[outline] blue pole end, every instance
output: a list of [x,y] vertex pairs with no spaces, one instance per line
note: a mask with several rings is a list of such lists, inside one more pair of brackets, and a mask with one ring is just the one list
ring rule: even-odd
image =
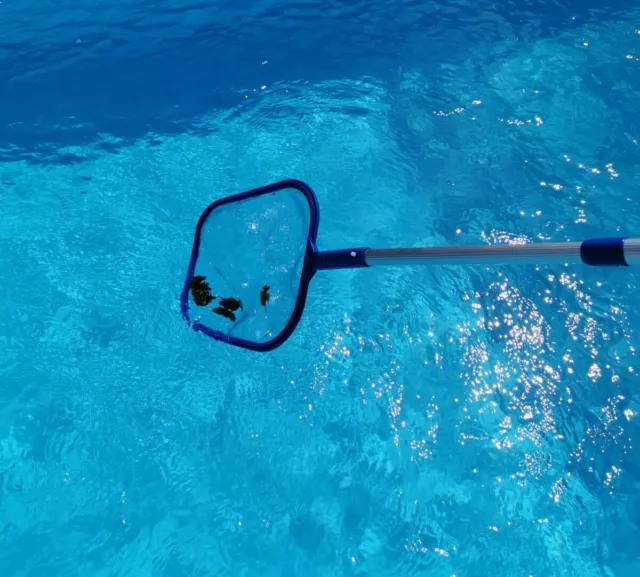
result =
[[366,267],[365,254],[366,248],[351,248],[338,250],[322,251],[314,253],[314,265],[317,270],[323,270],[346,269]]
[[590,266],[628,266],[624,254],[624,238],[596,238],[586,240],[581,244],[580,251],[582,262]]

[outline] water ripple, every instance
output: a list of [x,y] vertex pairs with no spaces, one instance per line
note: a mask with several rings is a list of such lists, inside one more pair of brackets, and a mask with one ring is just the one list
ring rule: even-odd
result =
[[640,223],[635,185],[637,147],[636,10],[571,2],[522,2],[502,7],[464,2],[262,2],[247,6],[174,2],[70,5],[25,7],[5,0],[0,6],[5,32],[0,42],[2,95],[0,262],[0,498],[1,565],[10,573],[158,574],[397,575],[485,575],[487,565],[504,575],[636,575],[639,511],[636,272],[563,266],[375,269],[317,274],[300,327],[286,346],[268,355],[252,355],[197,336],[180,319],[177,299],[198,213],[215,198],[288,176],[304,178],[316,189],[322,209],[319,245],[324,248],[577,240],[603,234],[636,234]]

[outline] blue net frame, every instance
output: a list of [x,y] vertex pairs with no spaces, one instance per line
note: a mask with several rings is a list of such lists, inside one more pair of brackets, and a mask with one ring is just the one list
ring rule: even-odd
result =
[[[299,323],[307,297],[309,284],[318,268],[316,241],[319,223],[319,209],[317,199],[312,189],[303,182],[293,179],[289,179],[227,197],[214,202],[204,210],[198,221],[190,259],[183,289],[180,298],[182,316],[193,329],[217,340],[243,348],[263,352],[272,350],[278,347],[288,339]],[[211,329],[197,320],[191,321],[190,314],[189,299],[190,281],[194,275],[196,264],[199,256],[203,227],[209,216],[214,210],[228,204],[272,193],[287,188],[297,189],[305,198],[309,206],[310,215],[307,239],[298,292],[292,314],[283,330],[268,342],[255,342],[232,336],[220,331]]]

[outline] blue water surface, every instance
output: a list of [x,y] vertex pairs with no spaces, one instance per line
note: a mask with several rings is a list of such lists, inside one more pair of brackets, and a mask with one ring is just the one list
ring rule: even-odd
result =
[[599,270],[576,266],[395,268],[321,273],[314,279],[302,324],[286,346],[264,355],[225,346],[192,331],[181,318],[178,302],[198,215],[214,199],[284,178],[302,178],[316,190],[321,204],[320,248],[377,247],[576,240],[597,235],[640,235],[639,154],[640,5],[586,0],[450,1],[328,0],[189,3],[185,0],[0,1],[0,573],[4,576],[234,576],[634,577],[640,574],[640,395],[638,388],[639,275],[632,269]]

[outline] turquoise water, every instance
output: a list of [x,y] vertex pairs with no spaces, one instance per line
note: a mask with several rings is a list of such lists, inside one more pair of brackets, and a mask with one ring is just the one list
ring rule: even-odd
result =
[[603,234],[640,235],[638,181],[640,9],[586,2],[518,2],[499,8],[488,2],[257,3],[252,8],[179,2],[51,5],[3,0],[0,10],[0,562],[3,576],[152,576],[351,575],[625,577],[639,575],[640,503],[638,362],[638,272],[577,267],[455,267],[324,272],[314,279],[302,324],[285,346],[264,356],[226,346],[191,331],[181,317],[178,303],[198,215],[214,199],[284,178],[302,178],[315,189],[321,205],[320,248],[383,247],[580,239]]

